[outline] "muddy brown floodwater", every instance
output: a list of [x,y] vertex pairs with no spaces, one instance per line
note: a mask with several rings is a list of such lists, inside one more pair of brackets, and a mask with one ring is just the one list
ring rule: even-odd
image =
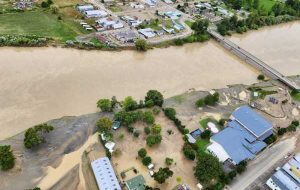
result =
[[[258,73],[253,69],[225,50],[212,40],[202,44],[190,44],[180,47],[172,47],[164,49],[156,49],[143,53],[132,51],[112,52],[79,50],[49,47],[43,48],[0,48],[0,140],[14,135],[35,124],[66,115],[79,115],[96,111],[96,99],[115,96],[120,100],[129,94],[137,99],[142,98],[148,89],[156,89],[162,92],[166,98],[181,93],[193,88],[206,90],[223,87],[229,84],[235,84],[239,83],[248,84],[255,82]],[[300,22],[295,22],[248,33],[242,36],[236,35],[230,38],[285,74],[300,74],[300,68],[299,64],[300,52],[299,44]]]
[[255,82],[257,73],[237,58],[221,48],[217,43],[211,41],[204,44],[192,44],[181,47],[172,47],[164,49],[156,49],[143,53],[132,51],[113,52],[93,51],[87,51],[59,48],[0,48],[0,125],[1,129],[0,139],[6,138],[19,132],[35,124],[66,115],[78,115],[96,111],[96,101],[100,98],[110,98],[114,95],[120,99],[130,95],[137,99],[143,98],[148,89],[156,89],[162,92],[167,97],[181,93],[192,88],[199,89],[206,89],[223,87],[230,84]]

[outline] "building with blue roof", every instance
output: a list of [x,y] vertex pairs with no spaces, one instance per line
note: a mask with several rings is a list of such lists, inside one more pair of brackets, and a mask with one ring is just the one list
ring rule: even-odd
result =
[[273,190],[299,190],[300,188],[300,161],[299,159],[300,153],[292,158],[281,168],[277,169],[277,171],[268,179],[266,183],[269,188]]
[[264,118],[249,107],[247,106],[242,106],[234,111],[231,116],[226,128],[220,132],[210,138],[211,144],[206,148],[209,152],[218,157],[221,162],[229,161],[234,164],[237,164],[244,160],[250,160],[255,158],[256,154],[263,150],[267,145],[263,140],[272,135],[272,124]]

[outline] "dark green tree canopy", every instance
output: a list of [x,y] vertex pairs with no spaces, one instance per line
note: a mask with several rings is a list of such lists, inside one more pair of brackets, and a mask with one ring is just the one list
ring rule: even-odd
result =
[[147,102],[151,100],[153,101],[154,105],[160,106],[160,108],[163,104],[164,100],[163,96],[159,91],[155,90],[149,90],[147,93],[147,94],[145,98],[145,102]]
[[159,168],[158,172],[155,172],[153,176],[155,181],[156,181],[160,184],[163,184],[168,178],[173,176],[173,171],[171,170],[167,167],[165,168]]
[[11,149],[11,146],[9,145],[4,145],[0,146],[0,169],[6,171],[4,170],[8,170],[14,167],[15,163],[15,158]]
[[43,124],[37,125],[32,128],[27,129],[25,133],[24,144],[26,148],[30,149],[39,145],[45,142],[45,133],[48,133],[55,129],[52,127],[54,126],[49,125],[45,123]]

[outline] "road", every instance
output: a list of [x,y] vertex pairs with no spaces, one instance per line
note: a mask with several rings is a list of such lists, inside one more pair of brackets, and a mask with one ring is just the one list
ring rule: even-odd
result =
[[271,147],[266,149],[262,153],[257,156],[255,160],[251,161],[248,166],[246,172],[236,178],[233,182],[228,189],[233,190],[244,190],[258,178],[270,169],[275,164],[287,155],[288,153],[293,151],[295,147],[296,141],[296,137],[293,137],[278,143]]

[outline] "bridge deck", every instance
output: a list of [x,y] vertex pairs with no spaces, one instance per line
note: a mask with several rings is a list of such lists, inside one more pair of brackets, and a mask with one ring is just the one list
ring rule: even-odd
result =
[[294,82],[289,79],[282,74],[259,59],[247,51],[243,49],[229,40],[225,38],[216,32],[212,30],[208,29],[208,33],[209,33],[218,41],[226,47],[231,49],[234,53],[240,57],[241,57],[245,58],[248,63],[251,64],[262,71],[263,72],[268,76],[274,79],[277,79],[291,88],[295,90],[300,91],[300,86],[299,86]]

